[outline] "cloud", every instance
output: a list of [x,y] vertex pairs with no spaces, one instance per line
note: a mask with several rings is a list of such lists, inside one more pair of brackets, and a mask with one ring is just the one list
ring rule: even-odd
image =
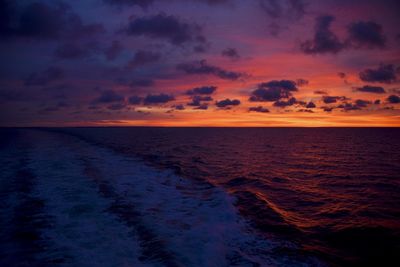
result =
[[279,35],[282,30],[287,29],[295,22],[303,18],[306,13],[306,9],[307,5],[306,1],[300,0],[258,0],[260,8],[267,16],[269,23],[267,26],[271,35],[275,37]]
[[372,104],[372,102],[370,101],[358,99],[358,100],[355,101],[355,105],[359,107],[365,107],[370,104]]
[[176,110],[185,110],[185,108],[183,104],[180,104],[173,106]]
[[194,1],[205,3],[209,5],[213,5],[224,4],[231,2],[231,0],[196,0]]
[[113,41],[111,45],[106,49],[105,49],[104,53],[107,59],[107,60],[111,61],[116,59],[121,52],[123,51],[123,47],[119,41]]
[[320,107],[326,112],[331,112],[334,108],[335,107]]
[[129,84],[129,86],[134,87],[149,87],[154,85],[155,84],[154,80],[145,78],[134,78]]
[[296,85],[300,87],[305,86],[309,84],[309,81],[305,79],[300,79],[302,78],[296,80]]
[[71,60],[87,58],[91,56],[93,54],[99,51],[97,42],[90,42],[85,44],[71,43],[66,43],[61,45],[57,47],[54,53],[57,58],[67,60]]
[[367,82],[390,83],[396,81],[396,72],[395,68],[393,64],[382,64],[376,69],[367,69],[359,73],[359,76],[362,81]]
[[315,108],[316,108],[316,107],[315,103],[311,102],[309,102],[306,106],[306,108],[310,109]]
[[225,108],[231,106],[236,106],[241,104],[240,100],[236,99],[230,100],[232,99],[227,98],[227,99],[219,101],[216,102],[216,106],[220,108]]
[[132,96],[128,98],[128,103],[132,105],[137,105],[141,103],[143,99],[142,97],[136,96]]
[[99,97],[94,100],[94,103],[107,103],[120,102],[124,101],[124,96],[121,95],[117,93],[113,90],[104,90]]
[[192,102],[187,103],[187,105],[192,106],[201,106],[203,104],[202,101],[212,101],[213,99],[212,97],[208,96],[207,96],[196,95],[192,97]]
[[370,101],[358,99],[353,103],[346,103],[340,104],[340,105],[336,107],[345,111],[360,110],[363,108],[367,107],[369,105],[373,103]]
[[262,106],[258,106],[256,107],[251,107],[247,110],[250,112],[254,112],[265,113],[269,113],[270,111],[266,108],[265,108]]
[[303,17],[305,13],[306,3],[302,0],[259,0],[260,6],[265,13],[270,17],[274,19],[284,18],[288,18],[292,20],[297,20]]
[[240,59],[240,56],[238,52],[235,48],[227,48],[225,49],[221,52],[222,57],[223,56],[229,58],[233,60],[237,60]]
[[25,79],[24,84],[27,86],[44,86],[53,81],[59,80],[63,78],[64,78],[64,70],[59,67],[49,67],[44,71],[40,73],[35,72],[31,74]]
[[208,108],[208,104],[204,103],[200,105],[193,109],[202,110],[207,110]]
[[382,26],[372,21],[360,21],[351,23],[347,28],[347,32],[348,36],[344,42],[340,41],[338,37],[331,29],[331,25],[335,18],[334,16],[326,15],[317,17],[316,20],[314,38],[306,41],[300,44],[300,49],[306,54],[326,54],[328,53],[335,54],[345,49],[351,48],[358,49],[365,48],[363,49],[384,48],[386,44],[386,38],[383,34]]
[[339,99],[340,100],[342,101],[347,99],[346,97],[342,96],[323,96],[322,101],[326,104],[336,103]]
[[370,93],[374,93],[379,94],[386,93],[385,89],[383,87],[377,86],[372,86],[366,85],[362,87],[355,88],[356,91]]
[[321,90],[318,90],[314,91],[314,94],[321,95],[325,95],[329,94],[325,91]]
[[5,1],[1,1],[2,11],[2,25],[0,28],[0,36],[8,38],[22,38],[40,40],[51,40],[65,38],[74,39],[91,36],[105,31],[102,24],[83,24],[81,17],[72,11],[69,5],[62,2],[53,3],[51,4],[39,2],[33,2],[21,8],[21,10],[16,10],[14,5],[9,1]]
[[271,102],[278,101],[283,98],[288,98],[292,96],[292,92],[299,91],[297,87],[296,82],[289,80],[273,80],[268,82],[259,84],[257,89],[252,92],[249,101],[256,102]]
[[297,102],[296,98],[292,97],[290,99],[286,101],[282,100],[274,102],[273,106],[282,108],[284,107],[291,106],[297,103]]
[[323,54],[330,53],[335,54],[339,52],[344,48],[344,44],[340,41],[336,34],[332,32],[330,28],[332,23],[335,19],[333,16],[325,15],[327,16],[321,16],[316,18],[315,31],[313,40],[308,40],[300,44],[300,49],[306,54]]
[[345,79],[347,77],[346,73],[342,72],[338,72],[338,76],[342,79]]
[[[102,0],[106,3],[112,5],[121,7],[126,6],[138,6],[142,8],[147,8],[155,2],[157,1],[155,0]],[[210,5],[224,4],[229,2],[232,0],[192,0],[197,2],[204,3]]]
[[133,69],[144,65],[157,62],[161,59],[161,55],[158,53],[150,51],[138,50],[133,57],[128,63],[126,67],[129,69]]
[[377,48],[384,48],[386,44],[386,38],[383,34],[382,26],[372,21],[360,21],[352,23],[348,27],[348,32],[349,36],[347,41],[348,45],[357,48],[366,48],[370,49]]
[[197,42],[204,43],[205,39],[201,32],[202,31],[201,27],[195,24],[190,24],[182,21],[178,18],[174,16],[161,13],[157,15],[138,18],[130,22],[125,31],[128,35],[141,36],[145,36],[150,38],[159,39],[163,39],[168,41],[174,45],[182,45],[189,42]]
[[121,110],[127,107],[126,106],[124,103],[114,103],[116,104],[112,104],[108,106],[107,105],[107,109],[112,110]]
[[300,109],[298,110],[297,111],[297,112],[312,113],[314,113],[314,111],[310,109]]
[[144,103],[148,105],[157,104],[162,104],[175,100],[174,96],[162,93],[160,94],[148,94],[144,99]]
[[146,8],[152,4],[153,4],[154,0],[102,0],[106,3],[111,5],[120,6],[139,6],[143,8]]
[[32,100],[32,97],[34,97],[25,91],[22,91],[14,89],[10,89],[0,88],[0,103],[9,102],[24,102]]
[[187,95],[209,95],[214,93],[217,89],[217,87],[215,86],[204,86],[202,87],[198,87],[191,89],[187,91],[186,92]]
[[216,76],[222,79],[229,80],[237,80],[245,76],[246,75],[242,73],[225,70],[219,67],[207,64],[206,60],[200,60],[202,61],[197,61],[189,63],[184,63],[178,64],[176,68],[183,71],[188,74],[193,74],[212,75]]
[[396,104],[400,103],[400,97],[396,95],[390,95],[387,99],[388,102],[392,104]]

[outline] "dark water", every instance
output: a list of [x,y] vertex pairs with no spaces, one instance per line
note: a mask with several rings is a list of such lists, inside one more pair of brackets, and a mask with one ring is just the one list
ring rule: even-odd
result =
[[[95,182],[100,185],[95,195],[113,201],[108,209],[110,214],[129,227],[135,228],[142,256],[138,256],[139,262],[153,264],[163,266],[222,266],[220,261],[206,261],[202,258],[196,262],[188,260],[194,255],[192,251],[185,252],[178,244],[181,240],[173,230],[186,228],[173,226],[164,231],[151,224],[172,214],[190,228],[193,222],[188,216],[208,217],[207,223],[194,238],[216,231],[231,221],[242,220],[251,228],[234,236],[232,240],[241,240],[237,250],[230,251],[224,259],[226,266],[316,266],[320,265],[343,266],[399,266],[400,236],[400,129],[386,128],[156,128],[70,128],[66,129],[19,130],[19,136],[24,136],[24,131],[35,132],[35,137],[24,137],[15,142],[16,134],[5,134],[12,130],[3,130],[3,147],[7,147],[13,139],[16,144],[27,143],[23,149],[27,150],[31,145],[29,139],[38,138],[48,145],[47,136],[62,136],[61,147],[68,145],[79,160],[70,166],[82,164],[86,177],[94,177]],[[125,174],[135,172],[120,164],[115,165],[109,156],[104,156],[103,167],[95,167],[94,158],[102,158],[95,152],[83,152],[83,143],[93,147],[109,149],[122,157],[138,157],[153,170],[171,169],[181,179],[191,181],[189,194],[192,200],[181,203],[181,197],[170,198],[180,186],[176,185],[164,197],[163,192],[152,191],[154,199],[169,200],[174,210],[166,210],[166,215],[159,211],[154,215],[146,215],[148,210],[136,208],[147,205],[146,195],[132,199],[142,204],[128,204],[125,198],[108,179],[117,173],[113,166]],[[231,208],[224,207],[218,199],[225,194],[232,199],[232,205],[239,218],[234,217],[222,223],[215,224],[213,219]],[[250,232],[252,236],[277,244],[267,252],[262,245],[246,241],[241,237]],[[197,215],[179,212],[184,208],[191,209],[186,202],[207,207]],[[212,249],[201,250],[209,241],[197,244],[198,253],[203,252],[205,258],[211,259],[219,243]],[[13,168],[30,173],[26,177],[34,177],[32,166],[26,168],[23,156]],[[40,206],[36,210],[42,215],[43,197],[36,196],[33,202]],[[37,235],[48,222],[43,218],[43,223],[33,227],[32,233]],[[29,196],[24,196],[15,209],[14,213],[21,209]],[[237,229],[226,226],[227,233],[218,237],[224,239]],[[45,242],[34,235],[28,242]],[[65,256],[54,252],[64,263],[68,261]],[[111,172],[101,179],[99,172]],[[264,253],[266,257],[259,259],[252,259]],[[188,238],[196,230],[187,230]],[[149,242],[143,247],[143,238]],[[7,171],[2,172],[3,180]],[[158,251],[156,255],[151,254],[154,250]],[[38,151],[44,150],[39,146]]]

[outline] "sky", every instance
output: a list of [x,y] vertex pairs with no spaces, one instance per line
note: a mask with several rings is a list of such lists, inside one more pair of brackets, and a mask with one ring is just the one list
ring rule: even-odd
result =
[[197,0],[92,0],[72,1],[50,0],[0,0],[0,126],[243,126],[303,126],[307,127],[342,126],[400,126],[400,2],[396,0]]

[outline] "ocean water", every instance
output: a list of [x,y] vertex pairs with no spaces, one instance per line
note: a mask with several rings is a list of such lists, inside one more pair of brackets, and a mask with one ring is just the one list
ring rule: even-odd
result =
[[400,129],[392,128],[137,128],[0,129],[0,266],[400,266]]

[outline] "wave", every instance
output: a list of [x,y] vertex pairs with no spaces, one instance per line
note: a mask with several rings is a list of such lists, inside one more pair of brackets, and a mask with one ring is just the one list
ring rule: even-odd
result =
[[[63,266],[317,266],[321,264],[312,257],[300,257],[291,253],[284,253],[282,247],[295,249],[295,245],[261,236],[245,219],[240,216],[235,205],[236,199],[221,188],[202,181],[185,179],[170,170],[160,170],[147,165],[139,159],[118,154],[110,150],[67,135],[30,130],[25,130],[23,139],[29,141],[29,148],[23,153],[28,158],[27,166],[33,175],[34,184],[28,194],[42,200],[44,205],[37,211],[51,222],[43,227],[33,227],[40,235],[40,240],[47,241],[42,250],[36,252],[31,264],[44,265],[57,261]],[[16,157],[22,154],[16,152]]]

